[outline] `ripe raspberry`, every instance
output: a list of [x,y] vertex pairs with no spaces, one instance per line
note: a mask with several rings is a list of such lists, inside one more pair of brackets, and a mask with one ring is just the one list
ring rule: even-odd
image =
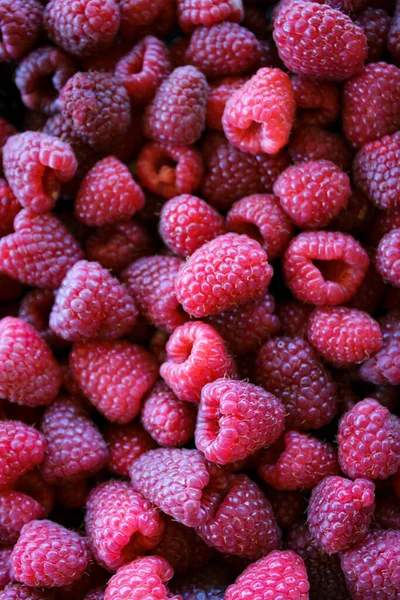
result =
[[159,445],[177,447],[185,445],[193,438],[196,421],[196,408],[187,402],[181,402],[163,381],[159,381],[151,390],[144,401],[141,414],[141,421],[145,429]]
[[175,3],[171,0],[140,0],[118,0],[121,18],[120,34],[123,40],[130,42],[144,37],[151,34],[160,38],[165,36],[175,24],[176,20],[176,10]]
[[295,491],[281,491],[265,485],[260,488],[270,502],[279,527],[287,530],[302,519],[306,511],[307,503],[305,496],[301,492]]
[[140,259],[131,264],[122,274],[122,278],[129,292],[132,296],[140,311],[153,325],[171,333],[177,327],[183,324],[188,318],[180,308],[175,291],[175,281],[184,262],[177,258],[169,256],[153,256]]
[[291,598],[298,600],[308,600],[309,585],[305,566],[303,560],[295,552],[276,550],[252,564],[238,577],[233,585],[229,586],[224,597],[225,600],[245,600],[249,598],[264,600],[275,598]]
[[382,238],[379,244],[376,257],[376,262],[377,268],[383,279],[393,285],[393,286],[400,287],[400,228],[391,231]]
[[89,56],[97,52],[104,51],[109,47],[117,34],[120,22],[118,6],[115,0],[78,0],[71,3],[67,0],[49,0],[43,15],[45,28],[49,37],[56,45],[60,46],[69,53],[80,57]]
[[316,126],[300,125],[294,129],[289,142],[288,149],[290,156],[294,163],[302,163],[311,161],[328,160],[335,164],[344,171],[350,171],[352,166],[353,152],[344,137],[344,136],[338,133],[333,133]]
[[239,89],[248,81],[248,77],[226,77],[219,80],[216,80],[210,84],[210,90],[207,101],[206,124],[208,128],[220,131],[223,131],[222,118],[226,103],[233,93]]
[[182,600],[181,596],[177,596],[170,594],[165,584],[172,578],[174,571],[167,561],[160,557],[153,556],[139,558],[120,568],[116,574],[109,581],[105,590],[104,600],[126,600],[130,598],[137,600],[144,600],[148,599],[161,600]]
[[223,129],[228,140],[242,151],[254,154],[262,152],[270,154],[275,154],[287,144],[294,119],[296,106],[294,92],[288,75],[279,69],[264,68],[257,71],[255,75],[238,90],[233,93],[226,103],[222,119]]
[[44,511],[42,506],[32,498],[22,493],[9,490],[0,491],[0,544],[16,544],[21,530],[23,526],[31,521],[42,517]]
[[367,230],[369,231],[371,227],[371,219],[375,218],[376,210],[365,195],[358,190],[354,190],[351,194],[346,207],[340,212],[338,216],[331,221],[329,228],[333,231],[340,231],[344,233],[350,233],[356,236],[360,235],[363,231]]
[[22,58],[37,42],[41,33],[43,7],[40,1],[36,0],[1,0],[0,5],[0,30],[1,34],[0,49],[0,62],[4,61],[8,62]]
[[14,583],[3,590],[3,592],[0,592],[0,600],[53,600],[53,595],[42,590],[37,590],[27,586],[23,584]]
[[24,424],[18,421],[8,421],[4,420],[0,422],[0,488],[9,486],[11,484],[15,483],[17,479],[41,463],[43,460],[46,448],[46,444],[44,436],[35,429]]
[[394,14],[391,20],[389,29],[388,34],[387,47],[389,51],[395,59],[399,60],[400,54],[400,6],[397,1]]
[[293,298],[289,298],[278,301],[276,308],[276,312],[281,324],[281,334],[287,336],[299,336],[303,337],[305,335],[308,318],[314,308],[311,305],[302,303]]
[[300,125],[317,126],[323,128],[333,124],[338,118],[340,114],[340,91],[336,84],[323,81],[316,81],[303,75],[293,75],[291,79],[297,106],[297,121]]
[[221,562],[215,562],[208,565],[201,569],[192,570],[188,573],[174,578],[170,587],[174,593],[182,595],[182,600],[223,600],[225,590],[232,580],[231,572],[228,566]]
[[283,272],[286,284],[292,292],[299,300],[320,306],[340,304],[349,300],[358,289],[366,273],[369,263],[368,254],[355,239],[348,235],[338,232],[316,231],[302,233],[292,240],[283,258]]
[[114,474],[125,478],[129,478],[129,470],[134,460],[147,451],[156,448],[157,444],[138,422],[132,422],[125,425],[109,424],[104,431],[104,438],[107,444],[109,451],[109,461],[107,465],[109,471]]
[[30,209],[36,213],[43,213],[53,209],[59,195],[61,182],[69,181],[74,175],[77,167],[77,163],[73,152],[70,146],[54,137],[38,132],[26,132],[10,137],[3,149],[3,158],[4,170],[11,189],[22,206]]
[[160,215],[159,230],[164,243],[176,254],[183,257],[188,257],[205,243],[225,233],[225,225],[222,216],[214,209],[204,201],[197,197],[187,194],[183,194],[170,200],[164,205]]
[[373,524],[374,528],[383,529],[400,529],[400,501],[398,497],[394,495],[386,495],[381,497],[377,500],[373,518]]
[[1,593],[5,586],[11,581],[10,566],[10,558],[12,550],[11,546],[9,547],[5,546],[0,548],[0,600],[2,595]]
[[96,426],[84,410],[77,405],[73,400],[66,396],[61,396],[45,412],[42,419],[40,429],[45,438],[47,446],[44,461],[39,469],[45,481],[49,484],[63,483],[67,480],[86,477],[95,474],[104,467],[108,459],[108,453],[106,445]]
[[159,142],[175,145],[189,145],[197,141],[204,129],[208,88],[207,82],[203,74],[197,69],[191,66],[186,66],[175,69],[169,77],[160,85],[152,102],[147,106],[144,117],[144,132],[146,136]]
[[385,479],[396,472],[400,466],[400,419],[392,414],[374,399],[368,398],[358,403],[343,416],[339,423],[337,440],[339,448],[339,460],[342,471],[351,478],[362,477],[373,479]]
[[210,78],[239,75],[247,73],[257,66],[261,55],[261,46],[253,33],[236,23],[224,22],[207,27],[203,26],[197,27],[190,38],[190,42],[185,54],[185,60],[202,71],[206,77]]
[[380,60],[385,50],[391,19],[386,11],[381,8],[369,7],[357,15],[355,23],[363,29],[367,39],[368,47],[368,51],[367,62],[372,63]]
[[333,419],[337,412],[338,397],[333,379],[317,358],[313,349],[305,340],[299,337],[275,337],[265,343],[259,351],[257,361],[258,371],[264,388],[281,400],[286,410],[286,427],[304,430],[317,429],[327,424]]
[[336,367],[347,367],[362,362],[382,348],[382,334],[378,323],[369,315],[359,310],[340,306],[342,307],[329,307],[316,309],[309,319],[307,333],[310,343],[325,360]]
[[78,73],[69,79],[62,91],[61,98],[62,112],[64,117],[78,136],[96,150],[100,151],[109,152],[110,147],[117,146],[128,133],[131,121],[130,103],[128,94],[124,86],[109,74],[93,71],[84,73]]
[[400,209],[400,180],[399,175],[400,169],[399,165],[400,159],[400,131],[390,136],[386,136],[377,141],[366,144],[356,155],[353,165],[353,175],[355,184],[359,187],[378,208],[389,211],[394,211]]
[[87,567],[90,559],[86,541],[76,533],[48,520],[38,521],[34,520],[23,527],[19,538],[13,549],[11,557],[11,563],[13,574],[16,580],[30,586],[56,587],[68,584],[79,579]]
[[360,369],[360,374],[363,380],[372,382],[378,385],[400,385],[400,357],[399,352],[400,324],[400,314],[397,309],[388,313],[386,316],[379,319],[380,324],[383,337],[383,345],[381,350],[374,356],[365,362]]
[[358,26],[345,14],[328,6],[312,2],[294,1],[285,4],[280,10],[274,22],[274,38],[281,58],[287,68],[296,73],[303,74],[311,78],[327,80],[341,80],[349,78],[360,71],[367,55],[367,39],[362,29]]
[[332,445],[309,435],[293,431],[287,431],[284,435],[283,439],[265,451],[259,463],[258,470],[260,477],[275,488],[282,490],[310,490],[326,477],[337,474],[339,470],[336,451]]
[[353,600],[363,600],[367,598],[371,600],[395,600],[400,592],[400,585],[398,575],[399,566],[400,534],[399,530],[390,530],[386,531],[370,531],[360,543],[341,554],[341,565],[346,579],[346,583]]
[[203,25],[209,27],[218,23],[227,21],[240,22],[243,18],[243,6],[241,0],[201,0],[201,3],[197,0],[178,0],[178,19],[180,28],[186,33],[190,33],[198,25]]

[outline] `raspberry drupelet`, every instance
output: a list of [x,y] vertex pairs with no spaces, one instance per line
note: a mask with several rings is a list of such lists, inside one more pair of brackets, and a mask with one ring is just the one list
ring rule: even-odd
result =
[[43,507],[31,497],[22,493],[6,489],[0,492],[0,544],[15,544],[17,541],[23,526],[32,521],[43,517]]
[[14,483],[23,475],[42,462],[45,454],[46,444],[44,436],[34,428],[17,421],[10,421],[4,420],[0,422],[0,488],[7,487]]
[[[378,385],[400,385],[400,356],[399,349],[400,327],[400,313],[398,310],[392,310],[379,320],[383,338],[383,346],[375,355],[367,360],[362,366],[360,370],[360,374],[362,379]],[[398,303],[396,300],[396,309],[398,308]]]
[[109,452],[109,460],[107,464],[107,468],[111,473],[125,478],[129,478],[129,470],[133,462],[142,454],[157,447],[157,443],[153,439],[136,420],[124,425],[108,423],[103,433]]
[[244,11],[243,10],[242,0],[178,0],[178,21],[181,28],[184,32],[189,33],[199,25],[203,25],[209,27],[217,23],[230,21],[239,23],[243,18]]
[[226,103],[233,93],[239,89],[248,81],[248,77],[240,77],[227,77],[211,82],[207,103],[206,122],[207,128],[219,131],[223,131],[222,118]]
[[1,35],[0,46],[0,62],[6,61],[6,62],[18,60],[28,53],[31,48],[35,46],[40,36],[42,28],[42,19],[43,7],[40,1],[36,0],[0,0],[0,31]]
[[400,288],[400,228],[392,230],[383,237],[380,242],[377,250],[376,261],[377,268],[383,279],[394,286]]
[[325,81],[316,81],[300,74],[291,77],[297,108],[297,116],[296,120],[298,124],[310,126],[326,127],[333,124],[338,118],[340,114],[340,94],[339,89],[336,84]]
[[347,172],[351,170],[353,156],[353,152],[343,135],[331,132],[316,126],[304,125],[299,125],[294,130],[292,134],[288,145],[288,149],[290,156],[294,163],[306,163],[310,161],[317,161],[322,160],[329,161],[337,165],[343,171]]

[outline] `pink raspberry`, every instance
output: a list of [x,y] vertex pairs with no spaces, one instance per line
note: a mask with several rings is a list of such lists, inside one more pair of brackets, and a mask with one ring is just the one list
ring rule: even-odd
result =
[[339,307],[322,307],[315,310],[309,319],[307,333],[310,343],[327,362],[338,367],[348,367],[362,362],[382,348],[382,334],[378,323],[370,315],[359,310],[341,306]]
[[159,230],[164,243],[176,254],[183,257],[188,257],[205,243],[225,233],[225,226],[223,217],[213,208],[204,201],[197,197],[188,194],[184,194],[171,199],[164,205],[160,215]]
[[311,314],[313,307],[308,304],[304,304],[293,298],[288,298],[278,301],[276,308],[276,312],[281,324],[281,328],[280,331],[282,335],[289,336],[304,336],[309,315]]
[[353,152],[342,134],[337,133],[333,133],[316,126],[300,125],[294,129],[289,142],[288,149],[290,156],[294,163],[306,163],[310,161],[314,161],[325,160],[330,161],[344,171],[350,171],[352,166]]
[[400,229],[400,210],[388,212],[380,210],[374,213],[374,218],[369,227],[366,233],[368,242],[372,247],[376,248],[383,237],[394,229]]
[[309,435],[293,431],[287,431],[284,435],[283,439],[265,451],[259,463],[258,470],[260,477],[275,488],[282,490],[310,490],[326,477],[337,474],[339,469],[338,464],[337,453],[332,445]]
[[393,495],[384,495],[377,500],[373,518],[373,525],[379,529],[400,529],[400,500],[397,496]]
[[[0,600],[3,593],[1,593],[5,586],[11,581],[10,566],[10,558],[12,551],[12,546],[5,546],[0,549]],[[4,600],[4,594],[2,599]]]
[[147,106],[144,117],[144,132],[146,136],[159,142],[182,146],[192,144],[197,141],[204,129],[208,88],[207,82],[203,74],[197,69],[191,66],[186,66],[175,69],[167,79],[160,85],[152,102]]
[[283,434],[285,411],[281,403],[277,398],[260,387],[241,381],[229,381],[222,378],[203,386],[196,426],[195,439],[196,447],[203,452],[207,460],[220,464],[225,464],[244,459],[258,450],[274,443]]
[[358,14],[355,23],[363,29],[367,39],[368,47],[368,51],[367,62],[373,63],[380,60],[385,50],[391,19],[386,11],[381,8],[369,7]]
[[4,589],[3,592],[0,592],[0,600],[53,600],[53,596],[50,592],[46,592],[42,590],[38,590],[27,586],[23,584],[13,583],[13,584]]
[[205,566],[202,569],[192,570],[188,573],[174,578],[170,587],[176,593],[180,594],[183,600],[199,600],[200,597],[204,600],[223,600],[225,590],[232,580],[231,572],[228,566],[221,562],[215,562]]
[[88,479],[79,479],[75,480],[73,479],[70,481],[64,481],[56,487],[56,501],[57,507],[68,509],[67,510],[85,508],[86,500],[89,494],[90,486]]
[[[360,374],[363,380],[372,382],[378,385],[400,385],[400,357],[399,350],[400,328],[400,314],[398,310],[393,310],[384,317],[380,318],[379,321],[383,337],[383,346],[373,357],[368,359],[362,366],[360,370]],[[399,304],[396,303],[396,309]]]
[[55,293],[53,290],[41,289],[37,288],[31,290],[25,294],[20,303],[18,317],[36,329],[40,334],[43,340],[52,348],[62,348],[68,344],[56,335],[49,327],[49,318],[54,303]]
[[184,32],[189,33],[198,25],[203,25],[209,27],[218,23],[227,21],[240,22],[243,18],[243,6],[241,0],[200,0],[178,0],[178,19],[179,25]]
[[248,81],[248,77],[226,77],[219,80],[216,80],[210,84],[210,90],[207,101],[206,124],[209,129],[213,129],[219,131],[223,131],[222,118],[226,103],[230,97]]
[[196,423],[196,408],[187,402],[181,402],[163,381],[158,381],[147,396],[144,401],[141,414],[141,421],[145,429],[159,445],[177,447],[182,446],[189,442],[193,437]]
[[258,354],[257,361],[258,371],[264,388],[281,400],[286,410],[286,427],[304,430],[317,429],[327,424],[333,419],[337,412],[338,397],[333,379],[318,359],[313,349],[307,341],[299,337],[275,337],[264,344]]
[[42,19],[43,7],[40,1],[36,0],[0,0],[0,30],[1,34],[0,49],[0,62],[17,60],[23,57],[37,42],[40,36],[42,27]]
[[336,84],[325,81],[316,81],[303,75],[292,75],[291,79],[297,106],[297,121],[300,125],[317,126],[323,128],[333,124],[340,115],[340,91]]
[[164,37],[174,25],[176,21],[176,8],[175,3],[171,0],[132,0],[118,0],[121,18],[120,34],[123,40],[130,42],[144,37],[150,34],[159,37]]
[[286,3],[280,10],[274,22],[274,38],[281,58],[287,68],[294,72],[313,78],[333,81],[347,79],[360,71],[367,55],[367,39],[362,29],[358,26],[345,14],[328,6],[312,2],[292,0]]
[[287,530],[302,519],[306,511],[307,503],[305,496],[301,492],[295,491],[285,491],[277,490],[263,484],[262,489],[265,495],[270,502],[279,527]]
[[4,420],[0,422],[0,488],[5,487],[15,483],[17,479],[41,463],[44,457],[46,448],[46,444],[44,436],[35,429],[18,421],[8,421]]
[[159,86],[172,70],[167,48],[162,41],[153,36],[147,36],[141,40],[124,56],[116,64],[114,73],[117,79],[124,85],[128,92],[132,104],[137,105],[146,105],[154,96]]
[[23,526],[31,521],[42,517],[44,511],[42,506],[32,498],[22,493],[10,490],[0,491],[0,544],[15,544],[17,541]]
[[85,526],[89,544],[98,563],[111,571],[115,571],[122,566],[155,547],[162,538],[163,530],[163,523],[160,513],[146,500],[139,494],[134,491],[130,483],[119,481],[110,481],[104,483],[92,490],[86,504]]
[[400,54],[400,6],[397,1],[395,11],[391,20],[389,30],[388,32],[387,47],[389,51],[395,59],[399,60]]
[[39,521],[34,520],[23,527],[19,538],[13,549],[11,557],[11,567],[16,580],[30,586],[51,587],[56,587],[68,584],[79,579],[87,567],[90,559],[86,541],[76,533],[48,520]]
[[183,324],[189,318],[180,309],[175,290],[175,281],[184,262],[176,257],[158,255],[140,259],[132,263],[122,274],[122,279],[142,314],[154,325],[170,333],[177,327]]
[[69,53],[80,57],[89,56],[97,52],[104,51],[109,47],[117,34],[120,22],[118,6],[116,0],[77,0],[72,3],[67,0],[49,0],[44,12],[44,26],[49,37],[56,45],[60,46]]
[[122,477],[129,478],[129,469],[134,460],[147,451],[156,448],[157,444],[138,422],[134,421],[124,425],[108,424],[104,432],[104,438],[107,444],[109,452],[109,461],[107,465],[109,471],[114,474]]
[[392,414],[374,399],[368,398],[356,404],[350,411],[346,413],[339,422],[337,440],[339,448],[339,460],[342,471],[351,478],[362,477],[373,479],[385,479],[396,472],[400,466],[400,419]]
[[282,266],[286,284],[292,292],[299,300],[320,306],[340,304],[349,300],[358,289],[366,273],[369,263],[368,255],[359,243],[349,235],[338,232],[316,231],[302,233],[292,240],[284,255]]
[[224,133],[230,142],[244,152],[255,154],[262,152],[270,154],[275,154],[287,144],[294,119],[296,106],[294,92],[288,75],[279,69],[264,68],[257,71],[255,75],[239,89],[233,93],[226,103],[222,119]]
[[261,46],[253,33],[236,23],[226,22],[213,25],[209,27],[201,26],[197,27],[191,36],[189,45],[185,54],[185,59],[203,72],[206,77],[210,78],[239,75],[247,73],[257,67],[261,54]]
[[393,285],[393,286],[400,287],[400,228],[396,228],[386,234],[381,240],[378,247],[376,258],[376,262],[377,268],[383,279]]
[[77,405],[73,400],[66,396],[60,396],[51,406],[46,409],[42,419],[40,429],[46,441],[46,453],[40,471],[45,481],[52,485],[74,479],[94,475],[104,467],[108,459],[108,451],[105,443],[97,428],[86,412]]
[[266,600],[270,598],[291,598],[298,600],[308,600],[309,583],[307,577],[307,572],[303,561],[294,551],[282,551],[276,550],[252,564],[238,577],[233,585],[229,586],[224,597],[225,600],[247,600],[247,598],[260,598],[260,600]]
[[398,575],[400,551],[400,532],[396,529],[386,531],[370,531],[361,542],[341,554],[341,564],[346,580],[347,587],[353,600],[384,600],[395,600],[400,592],[400,585]]
[[60,192],[60,184],[71,179],[74,175],[77,167],[77,163],[73,152],[69,144],[63,142],[52,136],[38,132],[26,132],[10,137],[3,149],[3,156],[4,170],[9,184],[16,197],[22,206],[30,209],[36,213],[43,213],[53,209]]

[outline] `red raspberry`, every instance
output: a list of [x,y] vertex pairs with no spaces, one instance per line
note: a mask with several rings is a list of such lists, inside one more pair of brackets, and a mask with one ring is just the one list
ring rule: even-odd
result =
[[354,235],[360,235],[364,230],[372,228],[370,223],[372,218],[375,218],[376,210],[365,195],[357,190],[353,190],[346,206],[337,217],[333,219],[329,225],[329,228],[333,231],[340,231],[346,233],[351,233]]
[[206,172],[202,182],[201,195],[213,206],[219,209],[229,209],[235,201],[252,194],[263,194],[272,192],[272,187],[279,174],[289,165],[288,154],[284,151],[272,156],[264,153],[254,155],[242,152],[233,146],[221,134],[213,133],[203,139],[203,157],[205,164]]
[[0,174],[2,173],[3,167],[2,154],[2,150],[5,144],[9,138],[17,133],[15,127],[4,118],[0,117]]
[[129,469],[134,460],[147,451],[156,448],[157,444],[138,422],[133,422],[125,425],[109,424],[104,432],[104,438],[108,446],[109,454],[108,470],[114,474],[128,478],[129,476]]
[[275,302],[273,296],[267,293],[261,300],[245,304],[228,311],[213,315],[207,318],[207,322],[218,332],[225,342],[232,353],[236,355],[242,355],[256,350],[271,336],[279,332],[280,327],[280,323],[279,319],[274,312],[275,308]]
[[317,429],[327,424],[333,419],[337,412],[338,397],[333,379],[317,358],[313,349],[305,340],[299,337],[275,337],[265,343],[259,351],[257,360],[258,370],[263,387],[281,400],[286,410],[286,427],[304,430]]
[[45,438],[47,446],[44,461],[40,468],[42,476],[47,483],[52,485],[76,478],[82,478],[96,473],[104,467],[108,459],[108,453],[106,445],[97,428],[85,411],[78,406],[74,401],[66,396],[62,396],[53,403],[44,413],[40,428]]
[[400,385],[400,359],[399,350],[400,328],[400,314],[397,309],[388,313],[386,316],[379,319],[380,324],[383,337],[383,348],[374,356],[365,362],[360,369],[360,374],[363,379],[379,385]]
[[329,307],[316,309],[309,319],[307,333],[309,341],[323,358],[332,365],[339,367],[347,367],[362,362],[382,348],[382,334],[378,323],[369,315],[362,311],[341,306],[342,307]]
[[187,194],[183,194],[168,201],[163,207],[160,216],[159,228],[161,236],[165,244],[176,254],[183,257],[188,257],[205,243],[225,233],[225,227],[224,220],[219,213],[204,201],[197,197]]
[[226,103],[222,119],[223,128],[226,136],[230,142],[244,152],[255,154],[262,152],[270,154],[275,154],[287,144],[295,114],[296,105],[293,89],[288,75],[279,69],[264,68],[259,70],[252,78],[230,96]]
[[48,520],[38,521],[34,520],[23,527],[19,538],[13,549],[11,557],[11,563],[13,574],[16,580],[31,586],[56,587],[68,584],[79,579],[89,564],[89,554],[86,541],[76,533]]
[[399,60],[400,54],[400,6],[397,1],[394,14],[391,20],[388,34],[387,47],[389,51],[395,59]]
[[400,585],[398,575],[400,551],[400,532],[396,530],[370,531],[360,543],[341,554],[341,564],[346,580],[347,586],[353,600],[395,600],[400,591]]
[[259,464],[258,471],[261,478],[275,488],[282,490],[310,490],[326,477],[338,474],[338,464],[336,451],[331,444],[322,441],[312,436],[294,431],[287,431],[284,435],[283,439],[265,451]]
[[15,583],[3,590],[3,592],[0,592],[0,600],[53,600],[53,595],[44,591],[31,588],[22,584]]
[[381,240],[378,247],[376,258],[376,262],[377,268],[383,279],[388,282],[397,287],[400,287],[400,228],[396,228],[386,234]]
[[344,137],[344,136],[338,133],[332,133],[316,126],[300,125],[293,132],[289,142],[288,149],[291,159],[296,163],[302,163],[310,161],[328,160],[335,164],[344,171],[350,171],[352,166],[353,152]]
[[196,450],[191,450],[172,448],[162,448],[147,452],[134,461],[130,471],[133,487],[156,506],[179,522],[189,527],[197,527],[205,523],[214,515],[220,501],[228,490],[232,476],[207,462],[202,454]]
[[196,421],[196,408],[187,402],[181,402],[163,381],[159,381],[151,390],[144,401],[141,414],[141,421],[145,429],[159,445],[176,447],[185,445],[193,438]]
[[151,34],[158,37],[164,37],[174,25],[176,21],[176,12],[175,3],[171,0],[140,0],[118,0],[121,18],[120,34],[123,40],[131,42]]
[[400,150],[400,131],[390,136],[386,136],[377,141],[366,144],[356,155],[353,166],[353,175],[355,184],[360,188],[377,207],[388,211],[392,211],[400,209],[400,180],[399,176]]
[[197,69],[191,66],[185,66],[175,69],[169,77],[160,85],[152,102],[147,106],[144,117],[144,132],[146,136],[162,143],[169,143],[173,145],[187,145],[196,142],[204,129],[208,88],[207,82],[203,74]]
[[186,33],[190,33],[198,25],[203,25],[210,27],[218,23],[227,21],[240,22],[243,18],[243,6],[241,0],[200,0],[178,0],[178,19],[180,28]]
[[225,590],[232,580],[231,572],[228,566],[221,562],[216,562],[208,565],[201,569],[192,570],[188,573],[174,578],[170,587],[176,593],[180,594],[183,600],[223,600]]
[[375,211],[374,218],[366,232],[368,242],[372,247],[376,248],[383,237],[394,229],[400,229],[400,210],[389,212],[383,211]]
[[0,488],[14,483],[20,476],[29,471],[42,462],[45,454],[46,444],[44,436],[35,429],[24,424],[18,421],[5,421],[0,421]]
[[36,329],[40,334],[42,338],[50,347],[59,348],[65,347],[67,343],[56,335],[51,330],[49,326],[49,318],[54,303],[55,293],[53,290],[41,289],[37,288],[31,290],[25,294],[20,303],[18,317]]
[[84,343],[75,343],[70,355],[70,362],[75,376],[84,393],[101,413],[109,420],[122,424],[128,423],[139,413],[141,400],[145,394],[152,386],[157,378],[158,370],[157,364],[148,352],[140,346],[131,344],[125,340],[117,341],[91,341]]
[[317,126],[322,128],[333,124],[338,118],[340,114],[340,92],[336,84],[327,82],[316,81],[303,75],[293,75],[291,79],[297,106],[297,121],[300,125]]
[[375,528],[382,529],[400,529],[400,501],[398,497],[394,495],[385,495],[377,500],[373,518],[373,524]]
[[56,501],[57,507],[68,509],[79,509],[85,507],[87,497],[88,497],[90,489],[89,483],[87,479],[78,479],[76,480],[72,479],[71,481],[67,481],[62,483],[56,487]]
[[281,300],[277,303],[276,312],[281,324],[281,334],[287,336],[303,336],[305,335],[308,318],[314,308],[311,305],[302,303],[293,298],[290,298]]
[[128,94],[124,86],[109,74],[93,71],[84,73],[78,73],[71,77],[63,88],[61,96],[62,112],[64,117],[78,136],[96,150],[109,152],[110,147],[118,145],[128,133],[131,121],[130,103]]
[[146,105],[154,96],[159,86],[172,70],[167,48],[163,42],[153,36],[147,36],[141,40],[125,55],[116,64],[114,73],[117,79],[124,85],[128,92],[132,105]]
[[17,541],[23,526],[31,521],[42,517],[44,511],[42,506],[32,498],[22,493],[9,490],[0,491],[0,544],[15,544]]
[[[12,551],[12,547],[7,547],[5,546],[0,548],[0,600],[2,596],[1,593],[5,586],[11,581],[10,566],[10,558]],[[4,593],[3,595],[3,600],[4,600]]]
[[306,511],[307,503],[305,496],[301,492],[295,491],[285,491],[277,490],[263,484],[262,489],[265,495],[270,502],[279,527],[287,530],[302,519]]
[[105,51],[111,44],[117,33],[120,22],[118,6],[116,0],[77,0],[72,3],[67,0],[50,0],[47,4],[43,15],[45,29],[50,39],[69,53],[82,57],[90,55],[100,51]]
[[341,418],[338,428],[337,440],[339,448],[339,460],[342,471],[351,478],[362,477],[373,479],[385,479],[396,472],[400,466],[400,419],[392,414],[374,399],[368,398],[357,404]]
[[328,6],[312,2],[293,0],[282,6],[274,22],[274,38],[281,58],[287,68],[296,73],[303,74],[311,78],[330,80],[341,80],[349,78],[360,71],[367,55],[367,39],[362,29],[358,26],[345,14]]
[[208,128],[223,131],[222,118],[226,103],[233,93],[242,87],[248,79],[247,77],[227,77],[220,80],[217,80],[211,83],[207,104],[206,123]]
[[177,258],[169,256],[153,256],[140,259],[131,264],[121,276],[129,292],[134,299],[141,313],[154,325],[170,333],[178,326],[183,324],[188,318],[180,308],[175,291],[175,281],[184,262]]
[[18,60],[24,56],[37,42],[41,33],[43,7],[40,1],[36,0],[0,0],[0,30],[1,34],[0,49],[0,58],[1,62],[6,61]]
[[309,585],[305,566],[303,560],[295,552],[276,550],[252,564],[238,577],[233,585],[229,586],[224,597],[225,600],[247,600],[247,598],[260,598],[260,600],[267,600],[274,598],[291,598],[298,600],[308,600]]
[[283,258],[283,272],[286,284],[292,292],[299,300],[320,306],[340,304],[349,300],[354,294],[365,276],[369,263],[368,254],[355,239],[348,235],[338,232],[316,231],[302,233],[292,240]]
[[225,464],[244,459],[258,450],[274,443],[283,434],[285,413],[281,403],[276,397],[257,386],[241,381],[231,381],[223,379],[218,379],[203,387],[196,427],[195,437],[196,447],[205,454],[206,459],[219,464]]
[[38,132],[26,132],[10,137],[3,149],[3,156],[4,170],[9,184],[16,197],[22,206],[30,209],[36,213],[43,213],[53,209],[60,191],[60,183],[70,180],[74,175],[77,167],[77,163],[73,151],[69,145],[52,136]]
[[385,50],[391,19],[386,11],[381,8],[369,7],[357,15],[355,23],[363,29],[367,39],[368,47],[368,51],[367,62],[373,63],[380,60]]
[[176,328],[166,346],[168,360],[161,365],[160,373],[168,385],[180,400],[198,404],[200,400],[200,394],[204,385],[222,377],[229,377],[235,375],[235,363],[228,353],[223,340],[211,326],[201,322],[190,322]]
[[261,46],[253,33],[236,23],[224,22],[207,27],[203,26],[197,27],[190,38],[190,42],[185,54],[185,59],[203,72],[206,77],[210,78],[239,75],[247,73],[257,66],[261,55]]

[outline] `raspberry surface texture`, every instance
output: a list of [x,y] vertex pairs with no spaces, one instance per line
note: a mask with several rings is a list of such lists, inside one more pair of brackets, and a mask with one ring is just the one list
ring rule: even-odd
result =
[[382,238],[379,244],[376,257],[377,268],[383,279],[396,287],[400,288],[400,228],[391,231]]
[[6,489],[0,492],[0,542],[3,544],[16,544],[23,526],[28,523],[43,516],[43,507],[31,497],[22,493]]
[[342,170],[346,172],[351,171],[353,156],[353,152],[343,135],[331,132],[314,125],[300,125],[294,129],[290,139],[288,149],[291,159],[297,164],[312,161],[327,160],[335,164]]
[[43,461],[46,448],[45,437],[34,428],[17,421],[8,421],[4,420],[0,422],[0,444],[1,448],[0,457],[0,488],[6,487],[16,482],[18,478],[32,469]]
[[178,18],[179,24],[183,31],[188,32],[192,31],[197,25],[204,25],[208,27],[220,22],[226,21],[241,22],[244,12],[241,0],[201,0],[200,2],[192,0],[179,0],[178,5]]
[[0,4],[0,28],[1,32],[0,55],[0,60],[8,62],[22,58],[37,42],[41,34],[43,6],[38,0],[2,0]]
[[292,85],[294,90],[297,107],[297,120],[300,125],[317,126],[324,127],[334,124],[340,113],[340,97],[339,90],[336,84],[323,81],[317,81],[303,75],[298,74],[291,77]]
[[[361,367],[360,372],[362,379],[369,381],[378,385],[400,385],[400,367],[398,343],[400,332],[400,314],[398,310],[392,310],[379,320],[383,338],[383,346],[375,355],[367,360]],[[396,301],[396,309],[398,304]]]
[[129,478],[129,470],[134,460],[147,451],[156,448],[157,444],[138,422],[134,421],[125,425],[109,424],[104,432],[104,439],[107,444],[109,452],[109,459],[107,467],[110,472],[125,478]]

